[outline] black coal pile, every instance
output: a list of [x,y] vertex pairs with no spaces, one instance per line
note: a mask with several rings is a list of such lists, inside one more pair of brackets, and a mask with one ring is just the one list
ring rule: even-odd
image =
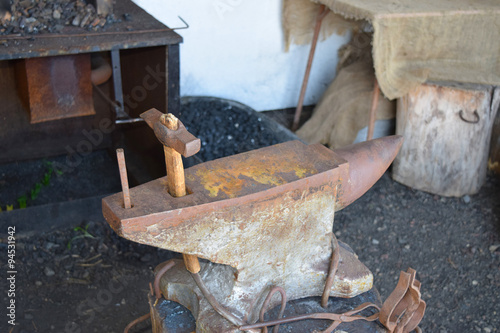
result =
[[87,30],[97,30],[118,21],[116,17],[112,14],[104,15],[99,15],[93,5],[83,0],[13,0],[9,10],[4,9],[0,10],[0,34],[35,34],[43,32],[56,33],[61,32],[64,26],[73,26],[83,28]]
[[270,120],[264,115],[256,112],[247,106],[233,101],[209,97],[188,97],[182,99],[180,117],[187,130],[200,139],[202,143],[201,151],[196,156],[205,161],[232,155],[283,142],[298,139],[291,132],[275,122]]

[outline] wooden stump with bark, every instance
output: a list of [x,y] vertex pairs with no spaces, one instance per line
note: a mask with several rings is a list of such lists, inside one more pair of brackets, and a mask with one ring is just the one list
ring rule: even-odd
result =
[[489,86],[459,86],[453,87],[424,84],[398,100],[396,134],[403,135],[405,140],[399,154],[394,161],[393,172],[393,179],[408,186],[428,192],[445,196],[460,196],[477,193],[484,182],[486,177],[489,147],[493,124],[500,100],[500,89]]

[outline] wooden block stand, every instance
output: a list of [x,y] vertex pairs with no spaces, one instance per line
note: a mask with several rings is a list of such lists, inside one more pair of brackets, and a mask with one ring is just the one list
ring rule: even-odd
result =
[[[488,168],[494,172],[498,175],[500,175],[500,111],[498,111],[494,122],[490,147],[490,151],[488,163]],[[498,89],[497,93],[500,93],[500,89]]]
[[396,127],[396,134],[402,135],[405,140],[399,154],[394,161],[393,170],[393,179],[408,186],[428,192],[445,196],[460,196],[477,193],[485,181],[492,128],[500,101],[500,89],[489,86],[443,86],[424,84],[398,100]]

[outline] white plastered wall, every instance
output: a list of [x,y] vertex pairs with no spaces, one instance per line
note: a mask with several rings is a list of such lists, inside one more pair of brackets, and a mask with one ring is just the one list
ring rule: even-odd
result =
[[[180,87],[182,96],[211,96],[230,99],[246,104],[258,111],[294,107],[297,103],[309,51],[310,45],[291,45],[289,52],[285,52],[281,20],[282,0],[135,0],[133,1],[160,21],[171,27],[184,26],[177,16],[182,17],[189,25],[189,29],[176,31],[185,39],[180,49],[181,65],[181,74]],[[349,40],[349,36],[332,35],[327,39],[318,43],[305,100],[305,105],[315,104],[335,76],[338,48]]]

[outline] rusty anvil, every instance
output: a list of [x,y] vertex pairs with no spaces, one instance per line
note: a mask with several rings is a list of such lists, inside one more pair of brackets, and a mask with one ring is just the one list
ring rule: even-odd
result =
[[[181,303],[191,311],[196,320],[197,332],[239,332],[235,325],[256,322],[260,308],[270,288],[276,285],[284,288],[289,300],[322,295],[333,250],[332,233],[334,214],[364,194],[383,174],[395,157],[402,143],[402,137],[391,136],[354,145],[333,151],[319,144],[307,145],[296,140],[203,163],[185,170],[185,184],[188,195],[175,198],[168,193],[166,176],[130,189],[133,207],[124,209],[122,193],[103,198],[103,214],[110,225],[120,236],[133,241],[202,258],[200,275],[206,283],[207,287],[220,303],[237,317],[239,322],[231,323],[215,312],[205,299],[180,260],[161,280],[161,288],[165,298]],[[361,263],[349,247],[339,242],[340,263],[329,295],[350,298],[370,290],[373,285],[373,274]],[[269,306],[277,305],[280,299],[276,297]],[[159,126],[157,122],[151,122],[152,127]]]

